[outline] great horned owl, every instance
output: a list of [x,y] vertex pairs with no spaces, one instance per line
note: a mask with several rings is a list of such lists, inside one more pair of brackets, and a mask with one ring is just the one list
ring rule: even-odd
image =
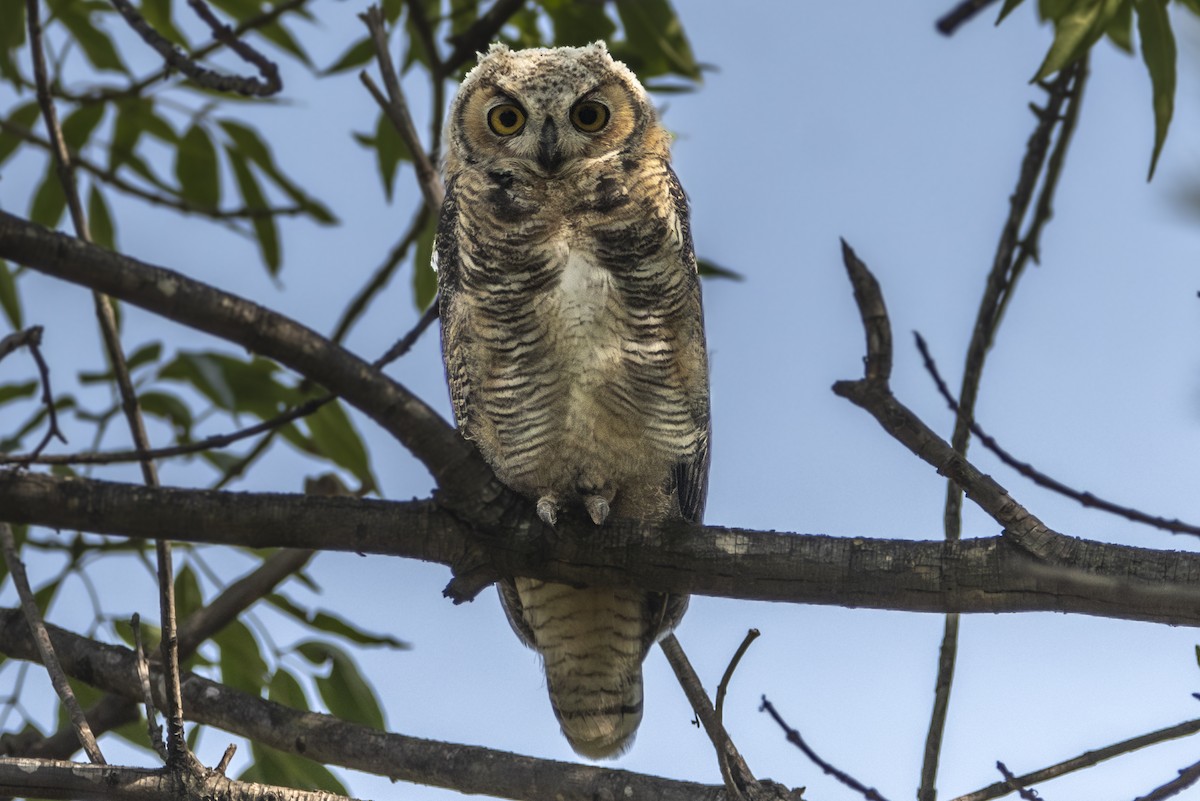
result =
[[[706,496],[710,431],[707,364],[698,277],[684,192],[669,164],[669,139],[637,78],[599,42],[585,47],[520,50],[494,44],[465,79],[452,104],[447,125],[446,190],[436,241],[443,351],[457,424],[508,487],[530,498],[547,525],[573,515],[600,525],[609,517],[700,521]],[[500,582],[501,600],[516,634],[543,657],[551,705],[572,748],[590,758],[614,757],[629,747],[642,715],[642,662],[654,641],[679,623],[688,597],[613,586],[572,587],[520,577]]]

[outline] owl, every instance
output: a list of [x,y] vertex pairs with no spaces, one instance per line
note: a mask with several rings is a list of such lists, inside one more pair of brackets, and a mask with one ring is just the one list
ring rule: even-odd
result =
[[[571,518],[598,527],[610,518],[700,521],[706,497],[710,434],[708,372],[700,291],[685,195],[670,165],[669,138],[636,76],[598,41],[586,47],[518,50],[494,44],[463,81],[449,111],[444,169],[446,191],[435,243],[443,353],[457,425],[508,488],[529,498],[546,525]],[[575,752],[590,758],[615,757],[629,747],[642,716],[642,662],[651,646],[680,621],[688,597],[621,586],[570,586],[514,576],[499,583],[502,604],[517,635],[542,656],[550,700],[561,729]]]

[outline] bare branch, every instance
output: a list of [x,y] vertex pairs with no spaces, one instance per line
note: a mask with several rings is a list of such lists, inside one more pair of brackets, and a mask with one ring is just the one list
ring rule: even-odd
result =
[[952,35],[961,26],[972,19],[996,0],[962,0],[952,9],[937,20],[936,25],[937,30],[947,36]]
[[387,92],[386,100],[366,71],[360,72],[360,78],[389,118],[411,153],[419,184],[427,208],[433,213],[439,213],[445,196],[444,185],[426,150],[417,135],[399,79],[388,48],[384,17],[378,5],[372,5],[360,16],[370,31],[377,59]]
[[[594,801],[599,798],[652,798],[658,801],[728,801],[722,787],[668,779],[609,768],[539,759],[474,746],[453,744],[380,731],[323,714],[296,710],[231,688],[186,672],[184,684],[187,717],[291,754],[299,754],[316,761],[385,776],[390,779],[526,801],[554,798],[563,801]],[[50,626],[50,635],[68,674],[81,677],[107,691],[135,699],[140,695],[132,652],[127,648],[99,643]],[[37,656],[18,612],[0,609],[0,651],[16,659],[35,660]],[[158,674],[151,686],[159,688]]]
[[149,45],[160,54],[171,68],[178,70],[203,87],[217,91],[232,92],[248,96],[266,97],[278,93],[282,88],[277,66],[240,40],[232,29],[220,22],[200,0],[189,0],[190,5],[212,30],[217,41],[231,48],[242,58],[255,65],[264,79],[223,74],[201,66],[151,27],[127,0],[110,0],[132,29]]
[[[1200,732],[1200,719],[1196,719],[1135,737],[1101,748],[1088,751],[1078,756],[1039,770],[1015,777],[1015,782],[1022,787],[1044,782],[1072,772],[1093,766],[1103,761],[1153,745]],[[957,797],[952,801],[988,801],[1010,794],[1012,790],[1007,781],[995,783],[979,790]]]
[[35,795],[40,798],[92,801],[158,801],[169,798],[219,798],[225,801],[354,801],[346,797],[322,791],[305,791],[292,788],[229,780],[216,771],[207,771],[203,775],[184,779],[162,770],[141,768],[89,765],[63,761],[22,758],[0,758],[0,794]]
[[147,727],[148,739],[151,745],[164,761],[168,761],[170,757],[162,731],[157,721],[157,711],[154,704],[153,695],[150,683],[149,664],[143,649],[140,624],[140,616],[134,612],[131,622],[135,643],[135,653],[137,674],[142,691],[142,701],[144,705]]
[[1134,801],[1161,801],[1176,795],[1194,784],[1200,780],[1200,761],[1179,771],[1178,777],[1160,786],[1146,795],[1139,797]]
[[11,529],[7,523],[0,521],[0,547],[20,600],[25,619],[37,649],[40,661],[44,666],[83,747],[92,763],[99,765],[107,764],[58,660],[26,575],[24,565],[18,555]]
[[760,631],[755,628],[751,628],[736,651],[725,671],[719,683],[716,695],[715,708],[716,719],[719,723],[723,720],[723,707],[729,684],[738,665],[751,644],[760,636]]
[[36,457],[49,443],[54,437],[64,443],[68,441],[59,428],[56,408],[50,384],[49,369],[40,350],[41,337],[44,329],[40,326],[33,326],[27,329],[9,335],[0,340],[0,360],[16,349],[23,347],[28,349],[38,370],[42,389],[42,402],[46,409],[48,424],[47,430],[38,444],[31,452],[31,456]]
[[930,612],[996,612],[1055,611],[1192,626],[1200,625],[1200,554],[1114,545],[1054,535],[1055,552],[1078,569],[1041,565],[1005,536],[966,540],[956,543],[779,533],[686,524],[614,520],[601,527],[560,523],[561,536],[549,544],[535,515],[512,519],[506,533],[478,536],[462,518],[432,501],[391,502],[370,499],[184,490],[0,471],[0,511],[11,521],[140,538],[170,525],[177,540],[258,547],[307,547],[350,552],[389,554],[455,566],[470,550],[479,548],[498,572],[570,584],[616,584],[687,594]]
[[888,801],[876,789],[867,787],[853,777],[821,759],[805,742],[799,732],[788,725],[764,695],[759,711],[767,711],[785,733],[788,741],[795,745],[815,764],[826,774],[832,776],[846,786],[856,791],[869,801]]

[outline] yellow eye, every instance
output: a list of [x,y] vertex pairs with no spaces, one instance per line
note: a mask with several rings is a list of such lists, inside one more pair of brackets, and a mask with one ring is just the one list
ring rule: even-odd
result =
[[523,110],[514,104],[508,103],[496,106],[489,111],[487,117],[489,126],[493,132],[501,136],[510,136],[519,132],[525,124],[526,116]]
[[576,128],[587,133],[596,133],[605,127],[609,120],[610,113],[607,107],[597,101],[583,101],[573,107],[570,114],[571,121]]

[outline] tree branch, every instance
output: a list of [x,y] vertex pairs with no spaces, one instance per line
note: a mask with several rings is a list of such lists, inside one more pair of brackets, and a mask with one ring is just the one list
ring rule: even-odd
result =
[[391,502],[367,499],[175,489],[0,471],[0,516],[18,522],[141,538],[169,526],[176,540],[257,547],[297,547],[395,555],[456,566],[481,554],[497,572],[568,583],[631,584],[655,590],[736,598],[931,612],[992,612],[1057,611],[1200,627],[1200,554],[1127,547],[1054,535],[1057,554],[1075,569],[1039,563],[1004,536],[953,543],[778,533],[680,523],[655,524],[617,519],[599,528],[562,522],[560,535],[548,541],[532,514],[513,522],[506,534],[481,536],[434,501]]
[[225,801],[354,801],[343,796],[321,791],[305,791],[291,788],[230,780],[215,771],[208,771],[203,775],[181,781],[179,777],[161,769],[88,765],[65,761],[22,758],[0,758],[0,793],[14,795],[35,795],[40,798],[92,801],[159,801],[170,798],[221,799]]
[[[191,673],[184,673],[185,709],[190,720],[217,727],[288,753],[392,779],[525,801],[553,798],[563,801],[593,801],[600,798],[653,798],[662,801],[727,801],[724,788],[587,765],[538,759],[480,747],[447,743],[380,731],[323,714],[297,710],[241,692]],[[132,652],[127,648],[102,644],[50,625],[49,632],[67,673],[134,700],[141,697]],[[0,609],[0,651],[15,659],[36,660],[36,653],[17,610]],[[155,693],[160,689],[161,675],[153,665]]]

